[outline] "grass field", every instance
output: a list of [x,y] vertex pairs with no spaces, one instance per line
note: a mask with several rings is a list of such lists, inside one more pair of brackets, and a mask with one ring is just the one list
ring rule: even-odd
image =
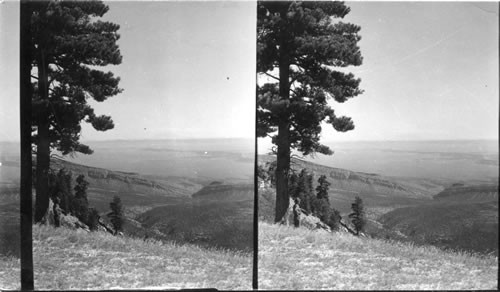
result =
[[[56,228],[45,226],[34,226],[33,231],[35,289],[53,290],[84,289],[111,289],[128,288],[137,289],[141,288],[152,289],[187,288],[214,288],[226,290],[251,289],[252,269],[252,258],[250,254],[221,250],[209,250],[190,245],[180,245],[113,236],[105,233],[89,233],[61,228]],[[0,262],[0,289],[20,289],[19,271],[19,260],[13,257],[1,257]]]
[[357,237],[342,233],[330,233],[270,224],[259,222],[259,289],[288,289],[377,290],[393,290],[397,289],[412,290],[428,290],[497,289],[498,281],[498,258],[493,256],[477,256],[465,253],[447,252],[431,246],[415,246],[411,244]]

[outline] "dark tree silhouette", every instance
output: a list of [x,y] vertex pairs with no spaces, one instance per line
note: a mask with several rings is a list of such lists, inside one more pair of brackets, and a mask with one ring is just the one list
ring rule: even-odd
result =
[[360,79],[356,79],[351,73],[345,73],[335,69],[352,65],[356,66],[362,64],[362,58],[357,44],[360,38],[358,34],[360,26],[333,20],[344,17],[350,10],[343,2],[289,2],[259,1],[258,5],[257,30],[257,71],[261,77],[267,78],[267,83],[257,86],[257,137],[270,136],[276,147],[277,162],[276,169],[276,199],[275,222],[279,222],[288,208],[289,201],[288,184],[291,150],[295,149],[304,155],[311,155],[315,153],[332,154],[331,150],[319,142],[322,129],[321,123],[326,122],[338,131],[352,130],[354,125],[350,118],[336,115],[333,109],[327,104],[329,97],[340,103],[361,93],[359,88]]
[[112,224],[116,234],[120,231],[122,231],[123,223],[123,209],[122,205],[121,200],[118,196],[114,196],[113,200],[110,204],[110,207],[111,211],[108,215]]
[[49,172],[49,193],[51,198],[53,199],[54,203],[58,203],[62,211],[67,214],[69,213],[73,213],[72,204],[74,198],[73,194],[72,185],[72,176],[71,172],[66,171],[66,169],[62,168],[55,174],[52,169]]
[[302,169],[298,177],[298,189],[297,187],[298,196],[300,199],[300,207],[304,210],[306,214],[312,214],[314,210],[315,201],[315,197],[313,187],[313,175],[308,173],[307,169]]
[[81,221],[87,224],[89,220],[89,205],[87,195],[87,190],[89,183],[85,179],[85,175],[79,175],[76,180],[77,184],[74,188],[75,193],[73,203],[73,210],[75,216]]
[[80,152],[86,154],[93,153],[89,147],[79,142],[82,121],[90,123],[96,130],[103,131],[114,128],[114,124],[109,116],[97,116],[91,106],[87,103],[87,99],[91,98],[100,102],[122,91],[118,86],[119,80],[113,73],[96,70],[96,66],[116,65],[121,63],[122,58],[116,42],[119,37],[117,33],[119,26],[110,22],[96,21],[94,18],[103,16],[108,10],[108,6],[99,1],[34,1],[29,3],[31,9],[32,55],[32,76],[34,80],[32,100],[32,139],[33,147],[36,152],[36,198],[35,221],[39,222],[47,211],[49,197],[48,178],[51,150],[58,150],[64,155]]
[[88,219],[86,223],[91,231],[95,231],[98,230],[99,222],[99,218],[100,218],[99,214],[97,210],[93,208],[89,208],[88,215]]
[[364,231],[364,227],[366,223],[366,219],[365,216],[363,203],[362,199],[357,196],[356,195],[355,202],[351,205],[352,213],[348,215],[351,219],[352,225],[353,223],[355,230],[357,236],[360,232]]
[[299,185],[299,176],[294,172],[293,172],[289,175],[288,186],[288,192],[293,199],[297,199],[299,196],[299,189],[298,191]]
[[339,225],[340,217],[339,211],[331,207],[328,195],[329,187],[331,184],[327,181],[327,177],[325,175],[321,175],[318,180],[318,185],[316,188],[316,199],[314,207],[314,213],[318,218],[329,226],[333,230],[337,230]]
[[316,187],[317,197],[319,199],[325,199],[329,202],[328,192],[330,184],[327,180],[326,176],[322,174],[318,180],[318,186]]

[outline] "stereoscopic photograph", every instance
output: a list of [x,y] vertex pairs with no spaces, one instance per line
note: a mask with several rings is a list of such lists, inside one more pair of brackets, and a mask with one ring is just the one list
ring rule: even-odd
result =
[[369,1],[4,1],[0,5],[0,290],[107,290],[130,289],[160,290],[179,289],[257,290],[497,290],[498,284],[499,74],[499,4],[495,2]]
[[[52,290],[89,289],[156,289],[211,288],[230,290],[252,288],[255,128],[255,2],[207,2],[26,1],[21,3],[8,1],[1,4],[2,47],[7,40],[17,43],[27,27],[29,45],[30,95],[21,96],[30,100],[33,210],[32,242],[34,288]],[[2,95],[2,111],[11,111],[2,121],[2,150],[2,253],[0,285],[3,289],[20,289],[19,238],[19,170],[19,92],[19,47],[2,54],[2,79],[12,80]],[[28,27],[18,24],[24,8],[28,9]]]
[[447,290],[496,289],[498,280],[498,71],[498,3],[460,2],[262,2],[257,3],[257,111],[259,209],[258,246],[259,288],[295,290],[325,289],[334,290]]

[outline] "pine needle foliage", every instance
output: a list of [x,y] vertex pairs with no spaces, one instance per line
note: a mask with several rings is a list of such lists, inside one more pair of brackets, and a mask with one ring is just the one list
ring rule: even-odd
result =
[[257,85],[257,137],[271,137],[276,150],[277,159],[276,172],[276,199],[275,222],[279,222],[288,208],[289,201],[288,184],[291,150],[295,149],[304,155],[312,155],[319,153],[330,155],[334,152],[329,147],[320,143],[320,138],[323,123],[329,124],[334,130],[343,132],[355,129],[351,118],[337,115],[327,101],[334,100],[341,103],[362,93],[359,88],[360,80],[352,74],[338,69],[350,66],[360,66],[363,60],[358,46],[360,26],[340,21],[350,10],[343,2],[291,1],[259,1],[257,13],[257,72],[262,80],[267,80]]
[[32,52],[30,60],[33,90],[31,102],[32,110],[32,147],[36,154],[36,198],[35,221],[39,222],[47,211],[49,198],[48,179],[51,151],[56,150],[65,155],[77,153],[92,154],[92,148],[80,142],[81,123],[86,122],[92,125],[95,130],[106,131],[115,127],[111,117],[104,115],[97,115],[88,102],[89,98],[101,102],[112,96],[119,94],[123,90],[118,87],[120,79],[111,72],[98,70],[98,66],[119,65],[122,59],[117,43],[119,25],[97,19],[105,14],[109,8],[101,1],[30,1],[31,21],[30,31],[32,36]]

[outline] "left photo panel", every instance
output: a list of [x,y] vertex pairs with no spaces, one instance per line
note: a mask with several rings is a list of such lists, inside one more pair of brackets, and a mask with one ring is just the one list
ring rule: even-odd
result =
[[[256,13],[255,2],[99,1],[29,1],[29,31],[20,24],[20,3],[6,0],[0,7],[0,203],[0,289],[21,289],[21,268],[22,262],[20,207],[21,166],[22,162],[20,128],[23,106],[19,101],[20,95],[29,106],[31,134],[27,139],[31,147],[32,231],[33,282],[35,290],[101,289],[155,289],[214,288],[222,290],[252,290],[254,251],[254,224]],[[30,66],[29,88],[20,88],[20,59]],[[30,44],[28,55],[21,44]],[[28,42],[21,42],[26,34]]]

